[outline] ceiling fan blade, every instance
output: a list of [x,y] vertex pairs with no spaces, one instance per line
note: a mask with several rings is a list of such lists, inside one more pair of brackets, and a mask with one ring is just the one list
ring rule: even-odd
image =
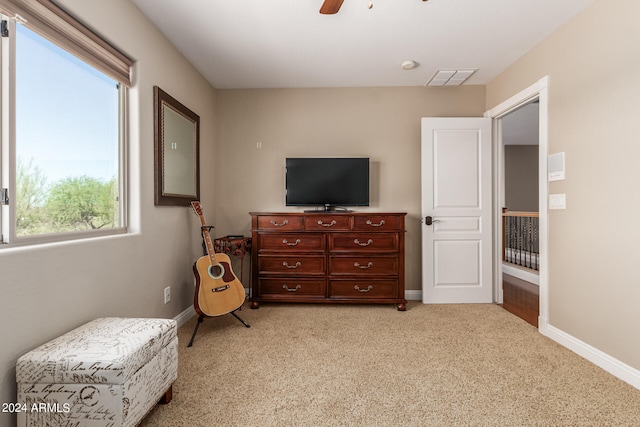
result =
[[323,4],[320,9],[320,13],[323,14],[334,14],[338,12],[344,0],[325,0]]

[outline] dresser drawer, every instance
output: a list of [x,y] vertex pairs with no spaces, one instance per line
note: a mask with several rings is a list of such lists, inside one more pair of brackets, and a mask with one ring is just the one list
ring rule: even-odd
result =
[[399,265],[397,256],[331,256],[329,259],[329,275],[384,275],[398,275]]
[[305,229],[311,231],[335,231],[333,230],[347,231],[351,230],[352,224],[352,216],[336,215],[330,215],[332,214],[325,215],[319,214],[306,217],[305,224]]
[[305,275],[324,275],[326,270],[326,257],[323,255],[258,255],[258,264],[259,274],[270,275],[282,275],[286,274]]
[[285,296],[290,298],[315,296],[324,298],[326,294],[326,281],[323,279],[297,278],[278,278],[268,279],[259,279],[258,284],[259,296]]
[[257,225],[259,230],[272,230],[295,231],[300,231],[304,230],[304,218],[302,215],[298,216],[293,215],[287,216],[267,215],[269,216],[257,216]]
[[385,231],[400,230],[403,217],[390,215],[372,215],[370,216],[356,216],[354,219],[354,230],[359,231]]
[[306,233],[258,233],[259,247],[259,251],[297,252],[312,251],[324,252],[326,247],[324,234]]
[[398,280],[364,280],[330,280],[329,285],[329,296],[336,298],[379,298],[397,298],[398,292]]
[[343,251],[355,252],[364,251],[389,252],[397,252],[399,247],[399,239],[397,233],[331,233],[329,236],[329,250],[334,252]]

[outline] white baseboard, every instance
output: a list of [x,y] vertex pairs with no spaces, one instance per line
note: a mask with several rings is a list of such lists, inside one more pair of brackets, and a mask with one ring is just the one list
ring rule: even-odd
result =
[[539,331],[544,335],[555,341],[589,361],[593,363],[623,381],[640,390],[640,371],[607,354],[561,330],[545,323],[539,323],[540,326]]
[[422,291],[420,290],[405,290],[405,299],[410,300],[415,300],[422,301]]
[[177,327],[180,327],[197,314],[194,309],[192,305],[182,312],[175,317],[173,318],[175,319],[177,323]]

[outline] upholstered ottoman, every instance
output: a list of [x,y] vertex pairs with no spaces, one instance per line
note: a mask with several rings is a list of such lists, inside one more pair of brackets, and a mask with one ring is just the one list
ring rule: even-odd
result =
[[18,359],[16,368],[17,386],[17,400],[25,411],[18,412],[18,427],[131,427],[137,425],[162,397],[167,401],[171,399],[171,387],[177,376],[178,349],[177,326],[173,319],[100,318],[86,324],[33,350]]

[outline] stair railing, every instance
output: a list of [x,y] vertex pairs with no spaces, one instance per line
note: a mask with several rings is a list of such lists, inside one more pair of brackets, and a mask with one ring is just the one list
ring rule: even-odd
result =
[[539,270],[539,255],[538,236],[539,212],[529,212],[509,211],[503,207],[502,217],[503,235],[503,261],[534,270]]

